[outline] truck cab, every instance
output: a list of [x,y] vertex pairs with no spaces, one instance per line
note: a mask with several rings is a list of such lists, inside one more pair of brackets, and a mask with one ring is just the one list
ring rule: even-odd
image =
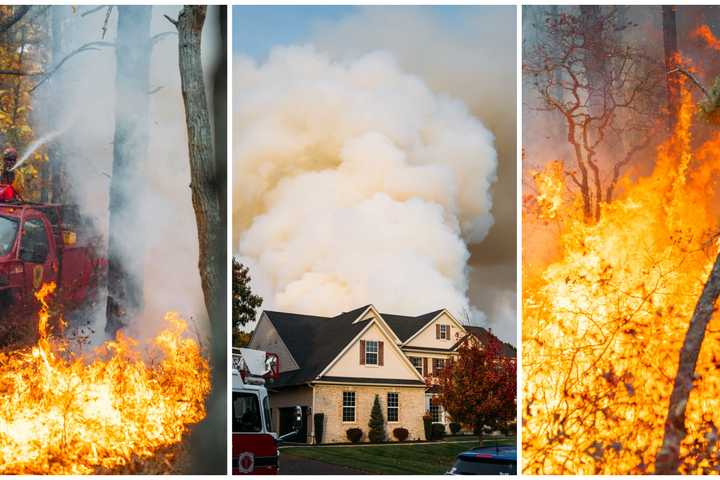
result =
[[90,222],[82,218],[75,207],[50,204],[18,203],[0,203],[0,311],[23,314],[33,311],[34,294],[44,284],[54,282],[58,286],[59,298],[63,305],[72,309],[82,304],[95,291],[100,276],[107,265],[97,254],[100,236],[95,234]]
[[270,403],[266,383],[278,378],[279,372],[279,361],[277,355],[259,350],[242,348],[233,350],[232,377],[232,474],[277,474],[279,467],[279,442],[296,434],[300,426],[292,433],[280,438],[274,430],[270,412]]

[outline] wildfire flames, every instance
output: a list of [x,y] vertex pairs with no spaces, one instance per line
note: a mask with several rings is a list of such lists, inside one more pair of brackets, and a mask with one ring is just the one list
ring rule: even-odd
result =
[[204,402],[210,388],[209,368],[198,343],[182,336],[187,324],[175,313],[168,313],[165,318],[169,326],[154,339],[145,352],[141,352],[136,341],[119,333],[117,341],[109,341],[97,349],[91,360],[72,354],[66,341],[52,337],[48,332],[49,307],[46,298],[55,291],[55,284],[47,284],[36,295],[42,306],[39,316],[39,342],[32,348],[0,354],[0,473],[55,474],[82,474],[109,471],[155,454],[160,448],[179,443],[190,425],[205,418]]
[[[559,231],[560,258],[547,265],[534,264],[531,258],[524,259],[523,340],[524,400],[523,451],[525,473],[625,474],[653,472],[656,453],[661,445],[670,395],[677,368],[680,348],[696,303],[719,249],[718,178],[720,171],[720,134],[695,147],[690,136],[695,108],[688,92],[683,89],[678,122],[672,136],[658,148],[653,173],[636,181],[624,178],[620,198],[603,206],[600,220],[592,225],[584,221],[582,210],[556,187],[563,180],[554,166],[533,175],[539,194],[534,218],[527,207],[523,214],[526,226],[536,218],[557,223]],[[697,378],[687,406],[687,435],[681,446],[682,473],[719,473],[718,430],[720,420],[720,319],[716,314],[708,327],[696,369]]]

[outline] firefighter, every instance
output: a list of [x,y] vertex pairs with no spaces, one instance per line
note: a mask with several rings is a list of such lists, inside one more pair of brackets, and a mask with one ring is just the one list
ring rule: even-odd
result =
[[17,158],[17,154],[16,149],[10,146],[4,149],[2,156],[3,162],[3,171],[0,177],[0,202],[8,202],[17,201],[19,198],[16,190],[13,185],[15,178],[15,173],[11,170],[15,165]]

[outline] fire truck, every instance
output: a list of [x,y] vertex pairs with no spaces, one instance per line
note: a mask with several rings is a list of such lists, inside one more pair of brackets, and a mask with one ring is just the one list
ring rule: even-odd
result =
[[232,474],[277,474],[279,469],[279,444],[297,435],[301,427],[301,408],[296,406],[296,417],[293,431],[280,437],[273,430],[268,393],[266,385],[279,377],[279,361],[277,355],[263,351],[244,348],[233,349],[232,363]]
[[77,308],[93,298],[107,268],[106,260],[98,256],[101,238],[89,220],[81,215],[76,206],[19,202],[0,202],[0,312],[21,315],[25,315],[35,311],[34,294],[43,284],[53,282],[58,286],[56,302],[71,310]]

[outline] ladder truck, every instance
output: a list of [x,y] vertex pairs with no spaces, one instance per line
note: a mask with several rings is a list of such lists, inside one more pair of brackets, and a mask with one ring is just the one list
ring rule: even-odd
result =
[[293,431],[281,437],[273,430],[267,385],[279,377],[279,360],[276,354],[259,350],[244,348],[233,349],[232,358],[232,474],[277,474],[279,469],[279,444],[284,440],[290,439],[298,433],[301,427],[301,408],[296,406],[296,419]]

